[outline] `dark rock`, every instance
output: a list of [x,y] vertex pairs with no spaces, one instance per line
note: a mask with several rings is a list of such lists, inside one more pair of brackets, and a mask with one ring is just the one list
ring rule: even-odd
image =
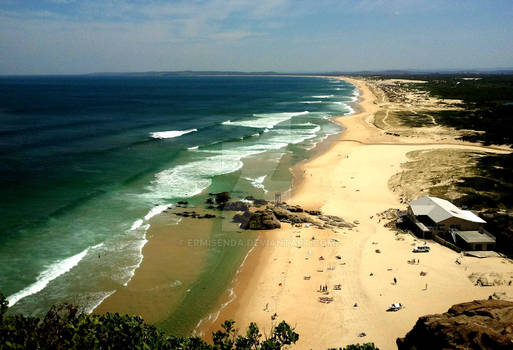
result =
[[286,209],[291,212],[297,213],[298,212],[302,212],[304,211],[301,207],[297,205],[293,206],[286,205]]
[[247,204],[243,202],[239,201],[235,202],[231,202],[223,203],[218,205],[218,209],[222,210],[233,211],[247,211],[249,208]]
[[[253,213],[246,212],[242,215],[237,217],[237,220],[239,220],[247,217],[247,221],[241,223],[241,228],[245,229],[258,230],[266,230],[278,228],[282,227],[274,214],[271,210],[258,210]],[[249,214],[249,217],[246,216]],[[234,216],[234,220],[236,219]]]
[[278,220],[295,224],[296,223],[301,223],[312,222],[311,220],[304,215],[300,214],[293,213],[286,209],[282,207],[276,206],[278,207],[273,207],[272,210]]
[[253,196],[248,196],[244,199],[252,201],[254,206],[259,207],[268,204],[268,202],[267,200],[254,198]]
[[259,207],[264,206],[262,205],[267,205],[268,203],[268,201],[267,200],[259,199],[254,199],[253,202],[254,206]]
[[228,202],[231,198],[230,194],[227,192],[221,192],[215,194],[215,202],[218,204],[224,203]]
[[188,201],[178,201],[177,204],[179,205],[183,205],[187,206],[189,204]]
[[217,215],[206,213],[208,214],[201,215],[196,218],[200,219],[204,219],[215,218],[216,216]]
[[305,210],[305,212],[313,216],[317,216],[322,215],[321,211],[317,210]]
[[235,214],[233,217],[232,221],[238,223],[242,224],[241,226],[246,224],[248,222],[251,215],[252,214],[248,211],[245,212],[241,214]]
[[399,350],[414,349],[420,350],[435,349],[495,349],[500,350],[513,348],[513,302],[509,301],[492,299],[475,301],[454,305],[445,313],[420,317],[411,331],[403,338],[398,338],[396,342]]
[[214,204],[215,203],[213,198],[207,198],[206,201],[207,204]]

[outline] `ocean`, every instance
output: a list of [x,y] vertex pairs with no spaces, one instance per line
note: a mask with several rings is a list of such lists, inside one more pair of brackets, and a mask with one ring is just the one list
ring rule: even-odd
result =
[[[332,120],[333,116],[352,114],[351,103],[358,99],[354,85],[336,79],[304,77],[188,77],[64,76],[60,77],[0,77],[0,265],[0,292],[7,296],[12,311],[41,316],[52,305],[66,301],[80,304],[85,312],[92,312],[103,300],[128,284],[143,260],[143,250],[152,218],[183,199],[202,207],[208,192],[230,191],[235,199],[250,196],[272,199],[275,193],[288,191],[292,182],[291,166],[312,156],[318,143],[342,131]],[[234,263],[221,254],[208,253],[213,264]]]

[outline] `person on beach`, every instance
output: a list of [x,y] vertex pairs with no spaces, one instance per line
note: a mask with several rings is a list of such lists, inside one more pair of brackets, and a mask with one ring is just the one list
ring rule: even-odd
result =
[[393,279],[394,283],[395,286],[397,284],[397,280],[395,276]]

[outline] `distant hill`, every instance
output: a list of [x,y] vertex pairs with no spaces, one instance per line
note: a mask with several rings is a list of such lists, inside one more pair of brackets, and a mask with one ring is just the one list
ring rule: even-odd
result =
[[268,71],[254,72],[232,71],[195,71],[191,70],[179,71],[158,71],[136,72],[100,72],[84,74],[88,76],[160,76],[164,77],[169,76],[246,76],[257,75],[261,76],[292,75],[308,76],[315,75],[349,75],[370,76],[374,75],[385,76],[430,74],[485,74],[489,75],[498,74],[513,74],[513,68],[483,68],[481,69],[449,69],[427,70],[414,69],[398,70],[372,70],[350,71],[314,72],[280,72]]

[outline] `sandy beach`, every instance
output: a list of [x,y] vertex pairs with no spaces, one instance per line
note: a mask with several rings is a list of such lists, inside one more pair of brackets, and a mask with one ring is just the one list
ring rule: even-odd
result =
[[[496,291],[513,295],[513,287],[506,285],[487,287],[475,286],[468,276],[472,274],[494,274],[505,281],[513,278],[513,263],[501,257],[481,259],[466,257],[431,241],[431,252],[426,254],[413,254],[412,247],[423,242],[408,234],[399,234],[383,226],[385,222],[377,214],[391,208],[404,210],[406,206],[389,186],[389,178],[401,171],[401,164],[407,161],[407,152],[428,149],[448,149],[452,148],[496,152],[492,149],[452,140],[441,141],[427,138],[400,137],[387,134],[372,124],[373,116],[380,108],[376,98],[364,81],[342,78],[358,86],[360,92],[359,109],[354,115],[337,119],[346,129],[325,153],[301,165],[302,179],[286,202],[310,209],[320,209],[324,214],[337,215],[358,225],[352,229],[323,230],[305,226],[298,228],[282,223],[282,229],[262,232],[259,237],[259,243],[246,260],[232,286],[236,299],[203,321],[196,331],[206,337],[224,320],[232,318],[243,331],[250,322],[256,322],[263,332],[268,332],[275,323],[285,319],[301,335],[296,349],[320,349],[356,343],[374,342],[380,349],[395,349],[395,338],[405,336],[421,315],[444,312],[455,303],[487,298]],[[397,312],[386,312],[388,305],[401,302],[405,308]],[[333,297],[332,303],[325,304],[318,302],[321,296]],[[327,295],[318,291],[321,285],[328,285]],[[418,264],[408,264],[410,259],[419,259]],[[341,289],[336,291],[333,286],[341,284]]]

